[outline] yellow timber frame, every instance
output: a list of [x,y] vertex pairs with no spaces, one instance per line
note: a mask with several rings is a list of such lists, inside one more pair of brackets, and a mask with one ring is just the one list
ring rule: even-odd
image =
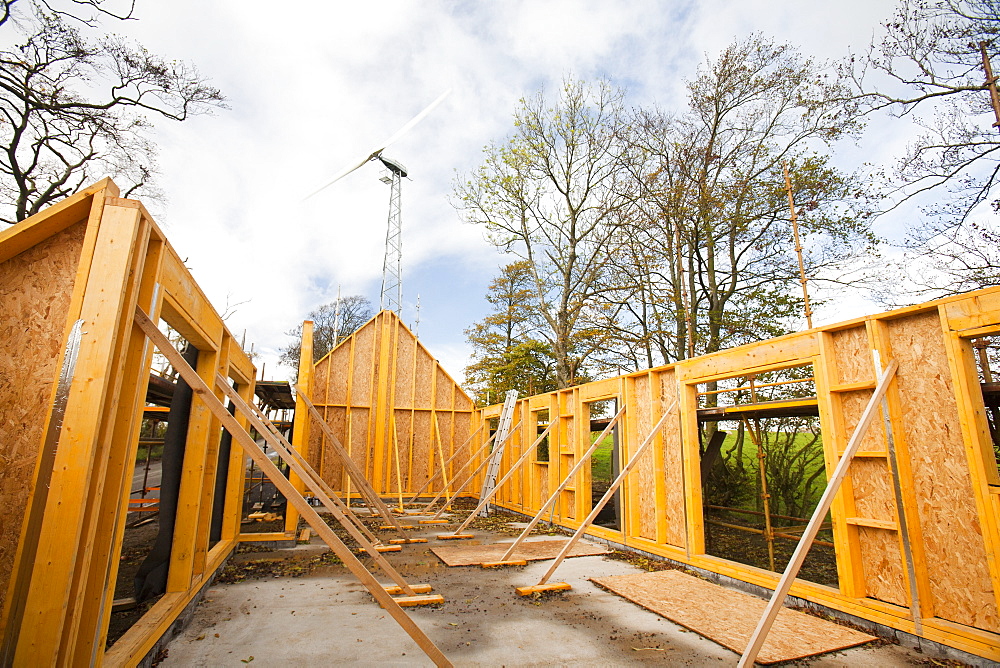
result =
[[238,447],[230,453],[221,539],[210,546],[210,528],[221,432],[218,420],[196,399],[191,408],[166,592],[110,649],[105,647],[153,348],[132,318],[136,307],[169,325],[199,349],[197,372],[213,388],[216,372],[233,382],[238,393],[248,402],[253,393],[254,368],[140,201],[120,198],[116,185],[107,179],[0,233],[0,338],[5,352],[0,367],[1,496],[6,519],[0,526],[0,592],[2,599],[3,661],[4,665],[133,665],[142,660],[239,543],[244,456]]
[[[381,311],[317,362],[312,369],[300,369],[300,382],[311,389],[311,399],[331,429],[342,442],[378,494],[397,500],[410,498],[438,473],[445,462],[445,475],[431,481],[421,493],[431,497],[442,490],[449,494],[463,485],[470,473],[460,473],[473,450],[470,438],[479,426],[479,417],[472,401],[393,311]],[[333,489],[353,498],[359,494],[320,429],[297,422],[292,442]],[[474,496],[479,490],[470,484],[462,496]]]
[[[832,472],[876,385],[875,352],[883,365],[894,359],[900,367],[887,392],[888,421],[874,421],[831,509],[840,589],[796,579],[790,595],[993,660],[1000,660],[1000,487],[972,345],[974,338],[1000,333],[1000,288],[993,288],[827,326],[660,367],[520,400],[514,420],[528,426],[515,433],[504,450],[501,471],[508,470],[534,438],[539,411],[546,410],[553,426],[547,463],[536,456],[498,492],[495,504],[533,517],[590,444],[590,403],[613,398],[626,409],[619,429],[620,459],[623,466],[675,398],[679,401],[679,418],[669,420],[621,489],[621,531],[591,525],[587,534],[772,590],[781,575],[706,554],[702,503],[697,392],[702,383],[812,364],[828,474]],[[590,467],[584,467],[562,493],[553,510],[554,522],[575,530],[591,508]],[[480,409],[482,421],[498,417],[501,405]],[[484,430],[472,447],[477,448],[490,434]]]

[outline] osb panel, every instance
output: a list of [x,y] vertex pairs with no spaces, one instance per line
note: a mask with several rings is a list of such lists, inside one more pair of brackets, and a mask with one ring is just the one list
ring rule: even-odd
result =
[[[467,442],[472,433],[471,425],[473,420],[469,413],[455,413],[454,418],[455,429],[452,447],[454,454],[454,449],[460,449],[452,462],[452,469],[455,474],[468,462],[470,455],[474,450],[475,442]],[[469,477],[475,466],[470,464],[461,474],[456,476],[455,487],[460,486]]]
[[[371,475],[367,470],[368,452],[369,410],[362,408],[352,408],[350,418],[350,447],[349,451],[352,459],[356,465],[367,476]],[[356,491],[357,487],[356,482],[352,481],[351,486],[352,491]],[[347,439],[342,442],[347,446]]]
[[873,360],[865,326],[855,328],[833,332],[832,337],[835,352],[834,363],[840,384],[870,381],[874,380],[874,371]]
[[892,478],[885,459],[856,458],[852,461],[849,470],[853,485],[857,517],[891,522],[896,523],[896,514]]
[[320,371],[318,364],[314,372],[314,384],[318,383],[327,387],[327,394],[323,403],[344,404],[348,403],[347,382],[350,360],[350,344],[348,343],[334,350],[327,358],[327,368]]
[[899,549],[898,532],[868,527],[858,527],[859,540],[865,577],[866,591],[869,597],[900,605],[907,605],[905,574]]
[[313,370],[312,385],[310,389],[310,400],[315,404],[320,405],[329,403],[328,398],[330,395],[327,378],[331,371],[331,363],[329,357],[324,357],[320,362],[315,365]]
[[399,328],[399,338],[397,344],[395,398],[395,407],[412,408],[414,391],[414,355],[417,347],[415,339],[404,330]]
[[564,491],[565,507],[565,515],[566,519],[576,519],[575,509],[576,507],[576,493],[573,489]]
[[[536,495],[534,501],[530,507],[530,512],[534,515],[545,501],[549,498],[551,491],[549,485],[549,465],[533,465],[534,469]],[[559,510],[557,507],[556,511],[558,514]]]
[[[592,579],[596,584],[702,635],[740,654],[744,651],[767,604],[765,600],[716,585],[678,571],[668,571],[631,574]],[[779,612],[756,660],[762,664],[792,660],[845,648],[872,641],[875,637],[806,614],[783,608]]]
[[[844,442],[838,445],[838,449],[842,450],[846,446],[849,439],[853,433],[872,395],[873,390],[860,390],[856,391],[838,393],[841,402],[844,430]],[[886,452],[887,448],[880,414],[874,419],[862,438],[860,446],[860,451]]]
[[[427,411],[418,411],[414,413],[413,476],[411,483],[415,489],[421,487],[436,470],[436,459],[432,453],[431,446],[431,413]],[[442,489],[442,482],[440,477],[429,487],[428,491],[436,493]]]
[[0,610],[4,603],[22,525],[30,495],[34,470],[43,436],[44,422],[50,410],[51,392],[60,372],[69,304],[85,231],[85,223],[80,221],[48,239],[0,264],[0,342],[3,351],[0,355],[0,432],[3,436],[0,452],[0,542]]
[[[492,561],[497,561],[506,553],[514,539],[503,542],[486,545],[466,544],[452,545],[430,548],[447,566],[470,566]],[[560,540],[525,540],[509,559],[532,561],[554,559],[565,546],[569,539]],[[606,554],[609,550],[603,546],[592,544],[581,539],[570,550],[566,557],[585,556]]]
[[888,322],[888,330],[893,356],[899,363],[897,376],[903,424],[894,426],[902,430],[909,452],[918,512],[935,615],[953,621],[992,631],[1000,631],[1000,627],[980,524],[976,509],[940,320],[936,311]]
[[446,410],[453,408],[453,398],[455,386],[443,369],[438,365],[436,365],[435,374],[436,372],[436,402],[435,407],[440,410]]
[[[376,356],[375,325],[376,321],[372,321],[353,334],[354,342],[354,355],[351,394],[350,400],[352,404],[370,405],[372,392],[372,374],[377,360]],[[347,378],[347,369],[345,368],[342,375],[331,374],[331,383],[340,382],[339,378]]]
[[427,410],[433,407],[433,381],[436,371],[436,361],[430,357],[424,349],[420,348],[417,353],[416,376],[417,380],[414,401],[414,407],[418,409],[423,409]]
[[394,416],[395,428],[389,432],[390,442],[386,456],[388,464],[388,488],[394,492],[398,491],[397,466],[397,456],[398,462],[399,475],[402,479],[402,490],[407,491],[409,483],[409,470],[411,439],[411,412],[407,410],[394,410]]
[[[683,464],[683,454],[678,405],[674,415],[668,418],[662,430],[663,438],[664,488],[665,494],[663,511],[666,519],[666,531],[665,540],[668,544],[683,548],[685,544],[685,504]],[[660,373],[661,401],[665,411],[678,398],[674,371]]]
[[[639,527],[630,527],[631,532],[638,530],[638,536],[656,541],[656,472],[654,446],[650,446],[641,457],[633,475],[637,480],[640,501],[638,505]],[[637,433],[630,439],[629,450],[629,460],[646,439],[652,427],[653,422],[651,412],[650,389],[650,377],[647,375],[636,378],[634,384]],[[626,463],[623,457],[622,466]]]
[[[324,440],[320,476],[335,490],[343,483],[343,465],[328,439]],[[332,431],[338,438],[341,444],[347,444],[347,428],[346,409],[334,407],[325,409],[325,418]],[[310,429],[311,438],[317,434],[322,435],[322,431],[315,426]],[[310,450],[311,459],[315,465],[315,458],[314,451]]]

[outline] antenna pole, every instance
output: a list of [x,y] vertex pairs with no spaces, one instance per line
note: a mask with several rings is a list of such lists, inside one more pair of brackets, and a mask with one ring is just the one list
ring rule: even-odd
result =
[[333,338],[333,347],[336,347],[339,342],[340,316],[341,298],[341,287],[338,283],[338,290],[335,310],[335,314]]
[[418,334],[420,321],[420,296],[418,293],[416,303],[416,317],[413,331],[415,338]]
[[783,161],[784,176],[790,211],[795,245],[795,249],[797,254],[800,278],[803,293],[805,314],[808,329],[812,329],[812,314],[807,285],[807,281],[797,221],[797,215],[794,202],[787,161]]

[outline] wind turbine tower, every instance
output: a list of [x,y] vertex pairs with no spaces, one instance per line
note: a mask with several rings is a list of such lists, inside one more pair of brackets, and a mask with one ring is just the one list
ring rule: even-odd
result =
[[401,316],[402,302],[402,232],[401,209],[401,180],[408,175],[405,167],[399,162],[380,155],[379,159],[388,172],[380,180],[390,186],[389,211],[385,247],[382,284],[380,300],[380,310],[386,309],[394,311]]
[[399,315],[402,308],[402,290],[401,267],[402,248],[401,213],[401,179],[407,176],[407,170],[401,163],[382,155],[384,149],[408,132],[439,104],[450,92],[450,88],[394,134],[359,161],[344,168],[323,186],[306,197],[307,200],[372,160],[379,160],[388,171],[380,180],[390,185],[390,200],[383,269],[383,276],[380,300],[380,309],[394,310]]

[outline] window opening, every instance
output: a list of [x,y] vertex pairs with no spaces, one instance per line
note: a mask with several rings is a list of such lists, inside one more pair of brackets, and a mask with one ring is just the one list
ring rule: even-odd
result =
[[[731,378],[698,385],[703,512],[707,554],[774,572],[783,572],[825,488],[827,477],[812,365],[807,365]],[[821,584],[839,586],[831,523],[828,515],[798,577]]]
[[987,462],[987,466],[992,465],[994,474],[991,484],[1000,486],[1000,335],[991,335],[973,340],[972,345],[976,361],[978,380],[982,392],[988,431],[992,444],[993,462]]
[[[618,429],[617,424],[595,450],[591,458],[591,509],[597,504],[607,491],[618,474],[621,466]],[[593,444],[607,426],[616,412],[617,399],[607,399],[586,404],[590,431],[590,443]],[[595,519],[593,524],[618,531],[622,530],[620,520],[622,514],[620,487],[608,501]]]
[[[548,408],[533,412],[534,420],[536,426],[535,433],[535,438],[546,430],[549,426],[550,421]],[[551,432],[542,439],[542,440],[536,448],[535,457],[535,461],[540,462],[550,462],[550,454],[549,447]]]

